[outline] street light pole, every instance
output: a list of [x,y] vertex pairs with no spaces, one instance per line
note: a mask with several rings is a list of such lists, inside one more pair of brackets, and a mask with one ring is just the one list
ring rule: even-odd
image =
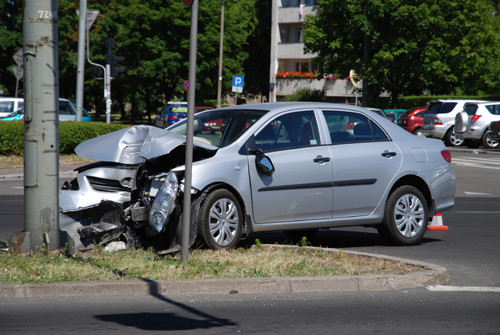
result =
[[188,97],[188,113],[186,125],[186,140],[185,165],[184,188],[183,218],[182,241],[181,245],[182,249],[181,258],[182,262],[188,263],[191,216],[191,192],[192,178],[193,146],[193,129],[195,105],[196,79],[196,65],[198,22],[198,0],[192,1],[191,16],[190,42],[189,59],[189,71],[188,78],[189,82]]
[[76,111],[76,121],[82,122],[83,97],[84,93],[84,82],[85,60],[85,40],[87,21],[87,0],[80,0],[79,22],[78,45],[77,75],[76,99],[76,103],[75,107]]
[[224,29],[224,9],[225,7],[224,0],[222,0],[221,5],[221,13],[220,34],[220,40],[219,61],[218,83],[217,108],[221,108],[222,92],[222,81],[223,55],[223,51]]

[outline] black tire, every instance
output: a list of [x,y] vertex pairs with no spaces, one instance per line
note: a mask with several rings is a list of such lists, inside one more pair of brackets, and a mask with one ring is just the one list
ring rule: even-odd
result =
[[444,137],[444,141],[447,146],[457,147],[462,145],[464,143],[464,139],[462,138],[458,138],[454,133],[454,127],[453,127],[449,130],[448,130]]
[[413,132],[414,135],[417,136],[424,137],[422,134],[421,128],[416,128]]
[[236,246],[240,239],[242,230],[243,216],[242,208],[236,197],[229,191],[225,189],[217,189],[208,194],[202,204],[198,213],[197,222],[199,229],[200,236],[208,247],[215,250],[222,249],[230,249]]
[[393,244],[397,245],[406,246],[418,244],[422,239],[426,230],[429,216],[428,205],[424,196],[419,190],[412,186],[404,185],[393,191],[388,198],[385,206],[384,219],[381,225],[377,227],[380,234],[384,239]]
[[489,129],[487,129],[483,135],[482,138],[482,143],[485,148],[490,149],[494,149],[498,147],[499,146],[499,142],[492,140],[490,137]]

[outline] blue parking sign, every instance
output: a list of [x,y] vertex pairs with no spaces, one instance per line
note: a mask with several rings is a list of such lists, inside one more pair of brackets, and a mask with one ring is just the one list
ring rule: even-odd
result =
[[242,76],[238,76],[234,75],[233,78],[232,88],[232,92],[241,93],[242,93],[244,84],[244,77]]

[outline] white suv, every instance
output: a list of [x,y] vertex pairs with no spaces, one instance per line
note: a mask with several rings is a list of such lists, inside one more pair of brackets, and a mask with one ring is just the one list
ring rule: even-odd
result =
[[466,103],[462,112],[461,112],[456,115],[456,136],[467,140],[472,140],[472,144],[477,146],[482,143],[485,148],[497,148],[499,144],[497,141],[491,139],[489,129],[491,122],[496,121],[500,121],[500,101],[495,102],[479,103]]
[[0,118],[7,117],[13,112],[14,112],[18,110],[24,106],[24,98],[4,97],[0,97]]
[[463,99],[453,100],[437,100],[432,102],[425,113],[421,130],[423,136],[441,139],[449,146],[459,146],[463,144],[464,140],[460,137],[458,137],[454,134],[455,120],[456,115],[463,110],[463,106],[467,103],[476,103],[485,102],[487,101],[471,100],[461,100]]

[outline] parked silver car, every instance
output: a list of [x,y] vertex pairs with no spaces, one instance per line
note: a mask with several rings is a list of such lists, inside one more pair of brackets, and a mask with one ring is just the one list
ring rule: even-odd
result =
[[[307,231],[346,226],[375,226],[384,238],[398,245],[412,245],[420,242],[433,215],[453,206],[456,180],[450,166],[451,155],[440,140],[416,137],[385,118],[363,108],[341,104],[315,103],[273,103],[268,104],[242,105],[197,113],[194,117],[194,150],[192,171],[190,244],[198,236],[209,247],[215,249],[235,247],[239,240],[253,232],[276,231]],[[64,185],[60,193],[60,226],[76,249],[86,249],[119,237],[131,245],[152,246],[161,250],[179,250],[183,203],[186,120],[165,129],[148,126],[135,126],[89,140],[79,145],[75,150],[78,155],[100,161],[79,169],[76,179]],[[206,123],[222,124],[219,130],[207,130]]]
[[456,137],[454,131],[456,115],[463,110],[464,105],[469,102],[474,103],[485,102],[487,101],[469,100],[450,100],[440,100],[432,101],[424,115],[423,124],[421,128],[421,133],[423,136],[441,139],[449,146],[459,146],[463,144],[463,138]]
[[491,122],[496,121],[500,121],[500,101],[495,102],[479,103],[469,103],[465,104],[463,111],[457,114],[455,123],[456,127],[455,132],[457,137],[467,140],[471,140],[472,145],[478,146],[481,144],[486,148],[490,149],[497,148],[500,142],[491,139],[489,129]]

